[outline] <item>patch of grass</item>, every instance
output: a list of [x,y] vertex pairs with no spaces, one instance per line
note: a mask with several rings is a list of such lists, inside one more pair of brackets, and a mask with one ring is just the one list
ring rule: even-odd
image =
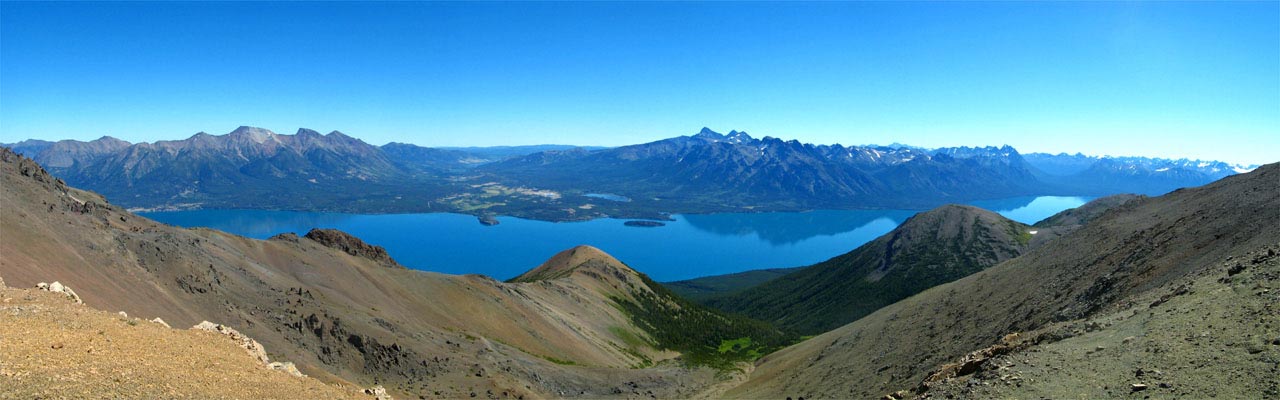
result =
[[654,344],[645,339],[640,337],[621,327],[612,326],[607,329],[620,339],[628,346],[633,348],[650,347],[654,347]]
[[739,338],[730,340],[722,340],[719,346],[718,351],[719,353],[724,354],[730,351],[736,351],[747,348],[751,345],[751,339],[748,337]]
[[554,357],[548,356],[541,356],[545,359],[556,364],[565,365],[577,365],[577,363],[573,361],[569,360],[562,360]]

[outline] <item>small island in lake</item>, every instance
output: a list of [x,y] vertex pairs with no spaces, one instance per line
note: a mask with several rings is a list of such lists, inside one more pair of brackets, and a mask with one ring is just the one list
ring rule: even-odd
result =
[[665,226],[665,223],[655,221],[639,220],[624,221],[624,225],[628,226],[637,227],[658,227]]
[[491,215],[482,215],[477,217],[480,224],[487,226],[491,226],[498,225],[500,222],[495,216]]

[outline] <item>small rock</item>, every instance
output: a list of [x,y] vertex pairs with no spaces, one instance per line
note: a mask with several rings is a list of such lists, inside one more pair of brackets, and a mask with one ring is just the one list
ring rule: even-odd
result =
[[128,317],[127,313],[123,311],[121,311],[117,313],[120,317],[125,318],[127,319]]
[[59,293],[63,291],[64,287],[65,286],[60,283],[56,281],[48,285],[48,289],[46,290],[53,292],[59,292]]
[[59,342],[60,343],[55,343],[52,345],[51,346],[52,349],[62,349],[64,346],[64,344]]
[[1172,387],[1172,385],[1168,383],[1162,382],[1158,384],[1158,387],[1165,389],[1168,389]]
[[285,372],[293,376],[298,377],[306,377],[296,367],[294,363],[290,362],[272,362],[266,366],[270,369]]
[[166,328],[171,328],[172,327],[160,318],[158,317],[152,320],[151,321],[151,322],[159,324],[165,327]]
[[49,290],[49,284],[44,282],[41,282],[36,285],[37,289],[44,290]]
[[1122,343],[1127,344],[1132,342],[1137,339],[1136,338],[1135,336],[1127,336],[1129,337],[1125,337],[1122,341]]
[[1136,392],[1145,390],[1149,387],[1145,384],[1139,383],[1135,383],[1131,385],[1131,391]]

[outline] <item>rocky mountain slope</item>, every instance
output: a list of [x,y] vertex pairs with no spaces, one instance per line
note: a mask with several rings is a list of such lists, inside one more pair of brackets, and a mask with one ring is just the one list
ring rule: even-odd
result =
[[72,286],[87,305],[148,318],[159,317],[175,326],[190,326],[204,320],[222,322],[260,341],[275,357],[294,361],[302,372],[325,381],[349,381],[361,385],[383,384],[395,394],[416,397],[534,397],[655,395],[662,397],[690,397],[718,382],[716,369],[685,367],[683,362],[663,362],[681,354],[664,348],[654,336],[663,332],[634,322],[636,311],[619,302],[647,297],[656,284],[595,249],[579,248],[570,252],[593,254],[569,275],[529,282],[503,283],[484,276],[455,276],[393,268],[369,245],[317,235],[320,241],[286,234],[262,242],[207,229],[183,229],[163,225],[128,213],[92,193],[71,188],[26,158],[0,148],[0,258],[0,273],[10,285],[32,286],[39,281],[57,280]]
[[1078,207],[1062,211],[1035,223],[1034,227],[1042,228],[1061,227],[1080,227],[1112,210],[1136,200],[1144,199],[1145,196],[1129,194],[1119,194],[1095,199]]
[[349,385],[345,388],[322,383],[314,379],[272,370],[232,341],[204,331],[173,329],[158,323],[98,310],[76,303],[60,293],[30,289],[7,288],[0,280],[0,398],[357,398],[372,399]]
[[804,334],[817,334],[851,322],[876,310],[936,285],[956,280],[998,263],[1018,256],[1029,248],[1032,237],[1029,227],[988,211],[969,206],[949,205],[915,215],[890,232],[847,253],[742,291],[704,300],[711,306],[769,321]]
[[897,393],[896,397],[976,393],[1004,394],[1014,397],[1116,397],[1136,391],[1194,398],[1217,396],[1258,398],[1276,392],[1275,362],[1280,346],[1261,344],[1276,334],[1278,294],[1273,287],[1276,268],[1273,255],[1280,243],[1280,164],[1272,164],[1201,187],[1179,190],[1160,197],[1136,199],[1027,254],[883,308],[859,320],[762,358],[748,381],[726,393],[730,397],[872,398]]

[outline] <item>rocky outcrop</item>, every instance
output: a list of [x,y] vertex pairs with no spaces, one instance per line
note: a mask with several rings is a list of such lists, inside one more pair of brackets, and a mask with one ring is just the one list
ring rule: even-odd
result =
[[385,389],[382,385],[376,385],[372,387],[364,390],[364,393],[373,396],[377,400],[391,400],[394,398],[388,394]]
[[254,358],[264,364],[269,364],[269,359],[262,345],[255,340],[247,336],[242,334],[236,330],[227,326],[206,321],[201,322],[190,329],[212,332],[224,335],[228,337],[234,341]]
[[56,281],[52,283],[41,282],[37,284],[37,289],[58,293],[62,293],[77,304],[83,304],[83,302],[79,296],[70,288]]
[[405,268],[389,256],[383,246],[371,245],[354,236],[336,229],[325,229],[315,228],[308,232],[304,237],[328,247],[340,250],[354,256],[361,257],[376,261],[386,266],[398,268]]
[[269,369],[276,371],[281,371],[296,377],[306,377],[297,368],[293,362],[271,362],[262,345],[258,342],[234,329],[221,324],[218,324],[207,321],[203,321],[191,328],[192,330],[205,331],[221,334],[226,336],[235,342],[248,353],[251,357],[260,362]]

